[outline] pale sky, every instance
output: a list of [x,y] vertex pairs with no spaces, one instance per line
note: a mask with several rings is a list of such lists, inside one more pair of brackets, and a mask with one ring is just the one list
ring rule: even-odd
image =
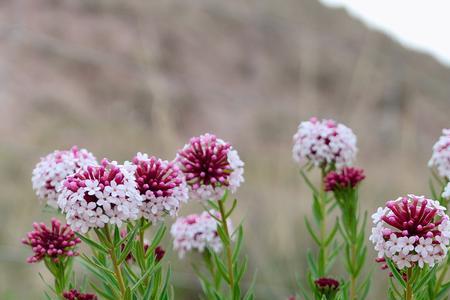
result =
[[362,20],[371,27],[382,31],[395,38],[407,47],[413,48],[428,53],[432,55],[442,62],[450,66],[450,1],[446,0],[319,0],[330,6],[343,6],[353,15]]

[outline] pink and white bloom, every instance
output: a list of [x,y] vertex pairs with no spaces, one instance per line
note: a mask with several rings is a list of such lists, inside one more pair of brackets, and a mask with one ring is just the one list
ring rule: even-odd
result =
[[142,202],[142,198],[138,190],[134,175],[135,166],[122,166],[104,159],[100,165],[90,165],[80,170],[66,179],[61,187],[61,191],[58,200],[58,205],[66,216],[67,222],[73,230],[85,233],[91,228],[102,228],[106,223],[115,224],[120,227],[123,222],[137,219],[139,215],[139,208]]
[[357,139],[351,129],[342,124],[338,123],[333,120],[326,119],[320,120],[314,117],[307,121],[301,122],[298,127],[297,133],[293,137],[294,146],[293,147],[293,157],[295,161],[302,165],[311,162],[314,166],[319,167],[334,164],[337,170],[345,166],[350,166],[355,158],[357,151],[356,143]]
[[66,177],[75,173],[80,168],[90,164],[97,164],[96,160],[93,154],[84,149],[78,149],[77,146],[73,146],[70,150],[57,150],[49,154],[41,159],[32,172],[32,185],[35,192],[39,199],[46,201],[48,205],[56,208],[57,204],[58,194],[57,190]]
[[150,157],[146,154],[139,153],[133,158],[132,163],[135,167],[134,173],[136,180],[138,190],[143,200],[140,210],[143,217],[151,221],[158,221],[162,219],[164,215],[176,216],[180,207],[180,203],[186,203],[188,199],[188,190],[184,175],[183,173],[175,163],[159,159],[155,157]]
[[[203,252],[207,246],[217,253],[221,251],[223,246],[217,231],[218,222],[209,214],[212,214],[220,218],[220,214],[212,210],[209,212],[205,211],[200,214],[192,214],[185,217],[179,217],[171,228],[171,234],[174,240],[173,243],[174,248],[178,253],[180,258],[183,258],[186,252],[193,250]],[[228,219],[227,224],[230,231],[232,226],[231,221]]]
[[231,144],[219,139],[214,135],[208,133],[198,137],[194,137],[177,154],[176,161],[185,175],[190,197],[199,200],[217,200],[221,198],[226,190],[234,193],[243,181],[244,164],[240,159],[237,151],[232,148]]
[[443,129],[442,134],[438,141],[434,144],[432,156],[428,164],[430,168],[431,167],[435,167],[438,172],[439,176],[445,178],[450,179],[450,129]]
[[446,215],[445,210],[438,201],[427,199],[423,196],[408,195],[392,201],[388,201],[385,208],[379,208],[377,212],[372,216],[375,226],[373,227],[370,239],[374,245],[380,259],[387,258],[391,259],[399,269],[408,268],[417,265],[421,268],[426,264],[432,267],[436,264],[442,262],[446,256],[450,242],[450,224],[448,215]]

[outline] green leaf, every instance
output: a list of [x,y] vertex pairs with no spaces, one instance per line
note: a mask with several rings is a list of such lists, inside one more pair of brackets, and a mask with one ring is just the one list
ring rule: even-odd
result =
[[232,259],[233,262],[236,262],[238,258],[242,246],[243,236],[243,228],[241,224],[238,228],[237,232],[237,236],[235,246],[233,250]]
[[321,245],[321,242],[315,233],[310,224],[306,216],[304,216],[304,218],[305,224],[307,229],[310,234],[310,235],[316,243],[316,244]]
[[85,243],[90,246],[90,247],[100,251],[103,253],[107,254],[109,250],[100,244],[78,233],[76,233],[77,237],[78,237]]
[[148,250],[149,253],[153,253],[153,252],[160,243],[166,232],[166,226],[163,224],[162,223],[155,234],[154,239],[153,237],[152,242]]
[[232,213],[236,207],[237,205],[237,199],[234,199],[232,205],[232,206],[228,212],[226,213],[225,214],[225,218],[223,219],[227,219]]
[[428,282],[436,272],[437,268],[435,267],[433,267],[424,274],[418,281],[414,282],[413,287],[413,293],[418,293],[422,288],[426,287],[426,286]]
[[334,226],[332,231],[328,237],[325,242],[325,247],[327,247],[333,240],[338,230],[339,226],[339,223],[337,218],[336,221],[335,226]]
[[318,195],[319,193],[318,191],[303,171],[304,170],[300,170],[300,173],[308,187],[312,190],[313,194]]
[[402,276],[399,272],[394,264],[391,259],[386,259],[386,262],[393,275],[399,283],[403,288],[406,288],[406,284]]

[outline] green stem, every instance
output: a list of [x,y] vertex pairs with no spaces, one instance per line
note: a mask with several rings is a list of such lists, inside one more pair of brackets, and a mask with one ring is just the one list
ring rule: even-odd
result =
[[232,255],[231,242],[231,238],[228,227],[224,205],[223,198],[218,201],[221,218],[221,219],[224,230],[227,240],[225,244],[227,260],[228,268],[229,282],[231,290],[235,289],[234,288],[234,279],[233,268]]
[[327,235],[326,231],[327,227],[327,220],[326,197],[326,193],[324,187],[324,177],[326,176],[324,167],[321,170],[321,182],[318,202],[319,200],[320,209],[322,213],[322,218],[320,221],[320,234],[319,257],[319,264],[318,268],[319,276],[322,277],[326,275],[327,255],[327,247],[326,243]]
[[57,295],[59,299],[64,299],[63,293],[66,285],[65,280],[65,267],[64,262],[60,261],[55,264],[57,269],[57,276],[55,276],[55,290]]
[[[353,300],[357,299],[356,288],[357,280],[357,276],[354,275],[356,274],[350,274],[350,300]],[[356,262],[357,261],[356,252],[356,247],[355,243],[352,243],[351,248],[351,256],[352,262]]]
[[115,253],[114,244],[111,239],[110,233],[108,225],[105,225],[104,230],[107,239],[110,245],[109,253],[113,266],[115,275],[118,282],[121,295],[121,298],[124,299],[126,291],[126,289],[123,277],[121,268]]
[[411,281],[412,275],[412,270],[410,267],[407,271],[407,277],[405,293],[405,300],[413,300],[413,294]]

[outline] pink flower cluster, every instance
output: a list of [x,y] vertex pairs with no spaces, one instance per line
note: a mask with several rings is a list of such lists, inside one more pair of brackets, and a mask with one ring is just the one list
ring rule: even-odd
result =
[[176,216],[182,202],[187,202],[188,198],[188,191],[184,176],[177,165],[172,162],[165,161],[152,156],[151,158],[146,154],[138,153],[136,157],[132,160],[132,164],[136,166],[134,174],[136,179],[138,190],[143,199],[140,209],[143,216],[151,221],[160,221],[166,213],[171,216]]
[[57,150],[49,154],[41,159],[34,169],[32,175],[32,184],[37,196],[42,200],[46,200],[49,205],[56,208],[57,207],[58,189],[61,183],[66,177],[75,173],[80,168],[90,164],[97,164],[96,160],[92,153],[89,152],[85,149],[78,149],[75,145],[69,150],[65,150],[63,151]]
[[440,205],[438,201],[427,199],[422,196],[409,195],[406,197],[401,197],[396,200],[388,201],[385,208],[378,208],[378,211],[372,216],[375,226],[372,230],[372,234],[369,238],[375,246],[379,259],[386,258],[391,259],[400,270],[417,265],[422,269],[426,263],[431,267],[440,262],[446,257],[450,240],[450,225],[449,218],[445,213],[445,208]]
[[342,124],[337,123],[332,120],[319,120],[316,118],[311,118],[309,121],[301,122],[298,127],[297,133],[293,137],[294,144],[293,149],[293,159],[302,165],[311,162],[314,166],[319,167],[330,165],[334,165],[338,169],[352,164],[357,152],[356,141],[356,137],[351,129]]
[[321,291],[328,291],[333,290],[331,291],[336,291],[339,289],[339,285],[340,285],[338,281],[332,278],[327,278],[323,277],[314,281],[315,284],[317,288]]
[[[219,236],[218,235],[217,230],[218,222],[210,215],[212,214],[220,218],[220,214],[212,210],[209,212],[205,211],[200,214],[192,214],[185,217],[179,217],[171,228],[171,234],[174,239],[173,243],[175,251],[177,250],[180,258],[184,257],[185,253],[194,249],[202,253],[207,246],[216,252],[220,252],[223,246]],[[231,229],[231,221],[227,224]]]
[[96,300],[99,298],[94,294],[84,293],[80,293],[80,292],[74,289],[71,290],[63,293],[63,295],[64,299],[71,300]]
[[364,171],[362,169],[350,167],[344,167],[341,171],[332,171],[328,173],[324,179],[325,191],[332,191],[349,188],[355,188],[361,181],[365,179]]
[[104,159],[100,165],[91,165],[70,176],[64,181],[58,201],[58,205],[66,215],[67,223],[71,226],[73,230],[85,233],[91,228],[102,227],[107,223],[120,225],[125,221],[138,219],[139,213],[139,207],[142,201],[142,198],[138,190],[134,175],[135,167],[130,165],[126,167]]
[[51,258],[54,262],[58,262],[61,258],[74,256],[78,254],[74,250],[75,246],[81,242],[75,235],[68,225],[61,226],[61,224],[59,220],[53,218],[51,221],[51,228],[49,228],[43,223],[33,223],[34,230],[28,233],[26,238],[22,240],[22,243],[31,247],[34,254],[26,260],[30,263],[38,262],[46,257]]
[[437,170],[439,175],[445,178],[450,179],[450,129],[443,129],[443,133],[442,135],[433,147],[433,151],[432,156],[428,164],[431,167],[435,167]]
[[179,151],[176,160],[185,175],[191,198],[202,200],[216,200],[221,198],[226,189],[234,193],[244,180],[243,175],[243,168],[244,164],[240,159],[237,151],[233,149],[231,145],[218,138],[214,135],[208,133],[197,137],[192,137],[188,145],[187,143],[183,149]]

